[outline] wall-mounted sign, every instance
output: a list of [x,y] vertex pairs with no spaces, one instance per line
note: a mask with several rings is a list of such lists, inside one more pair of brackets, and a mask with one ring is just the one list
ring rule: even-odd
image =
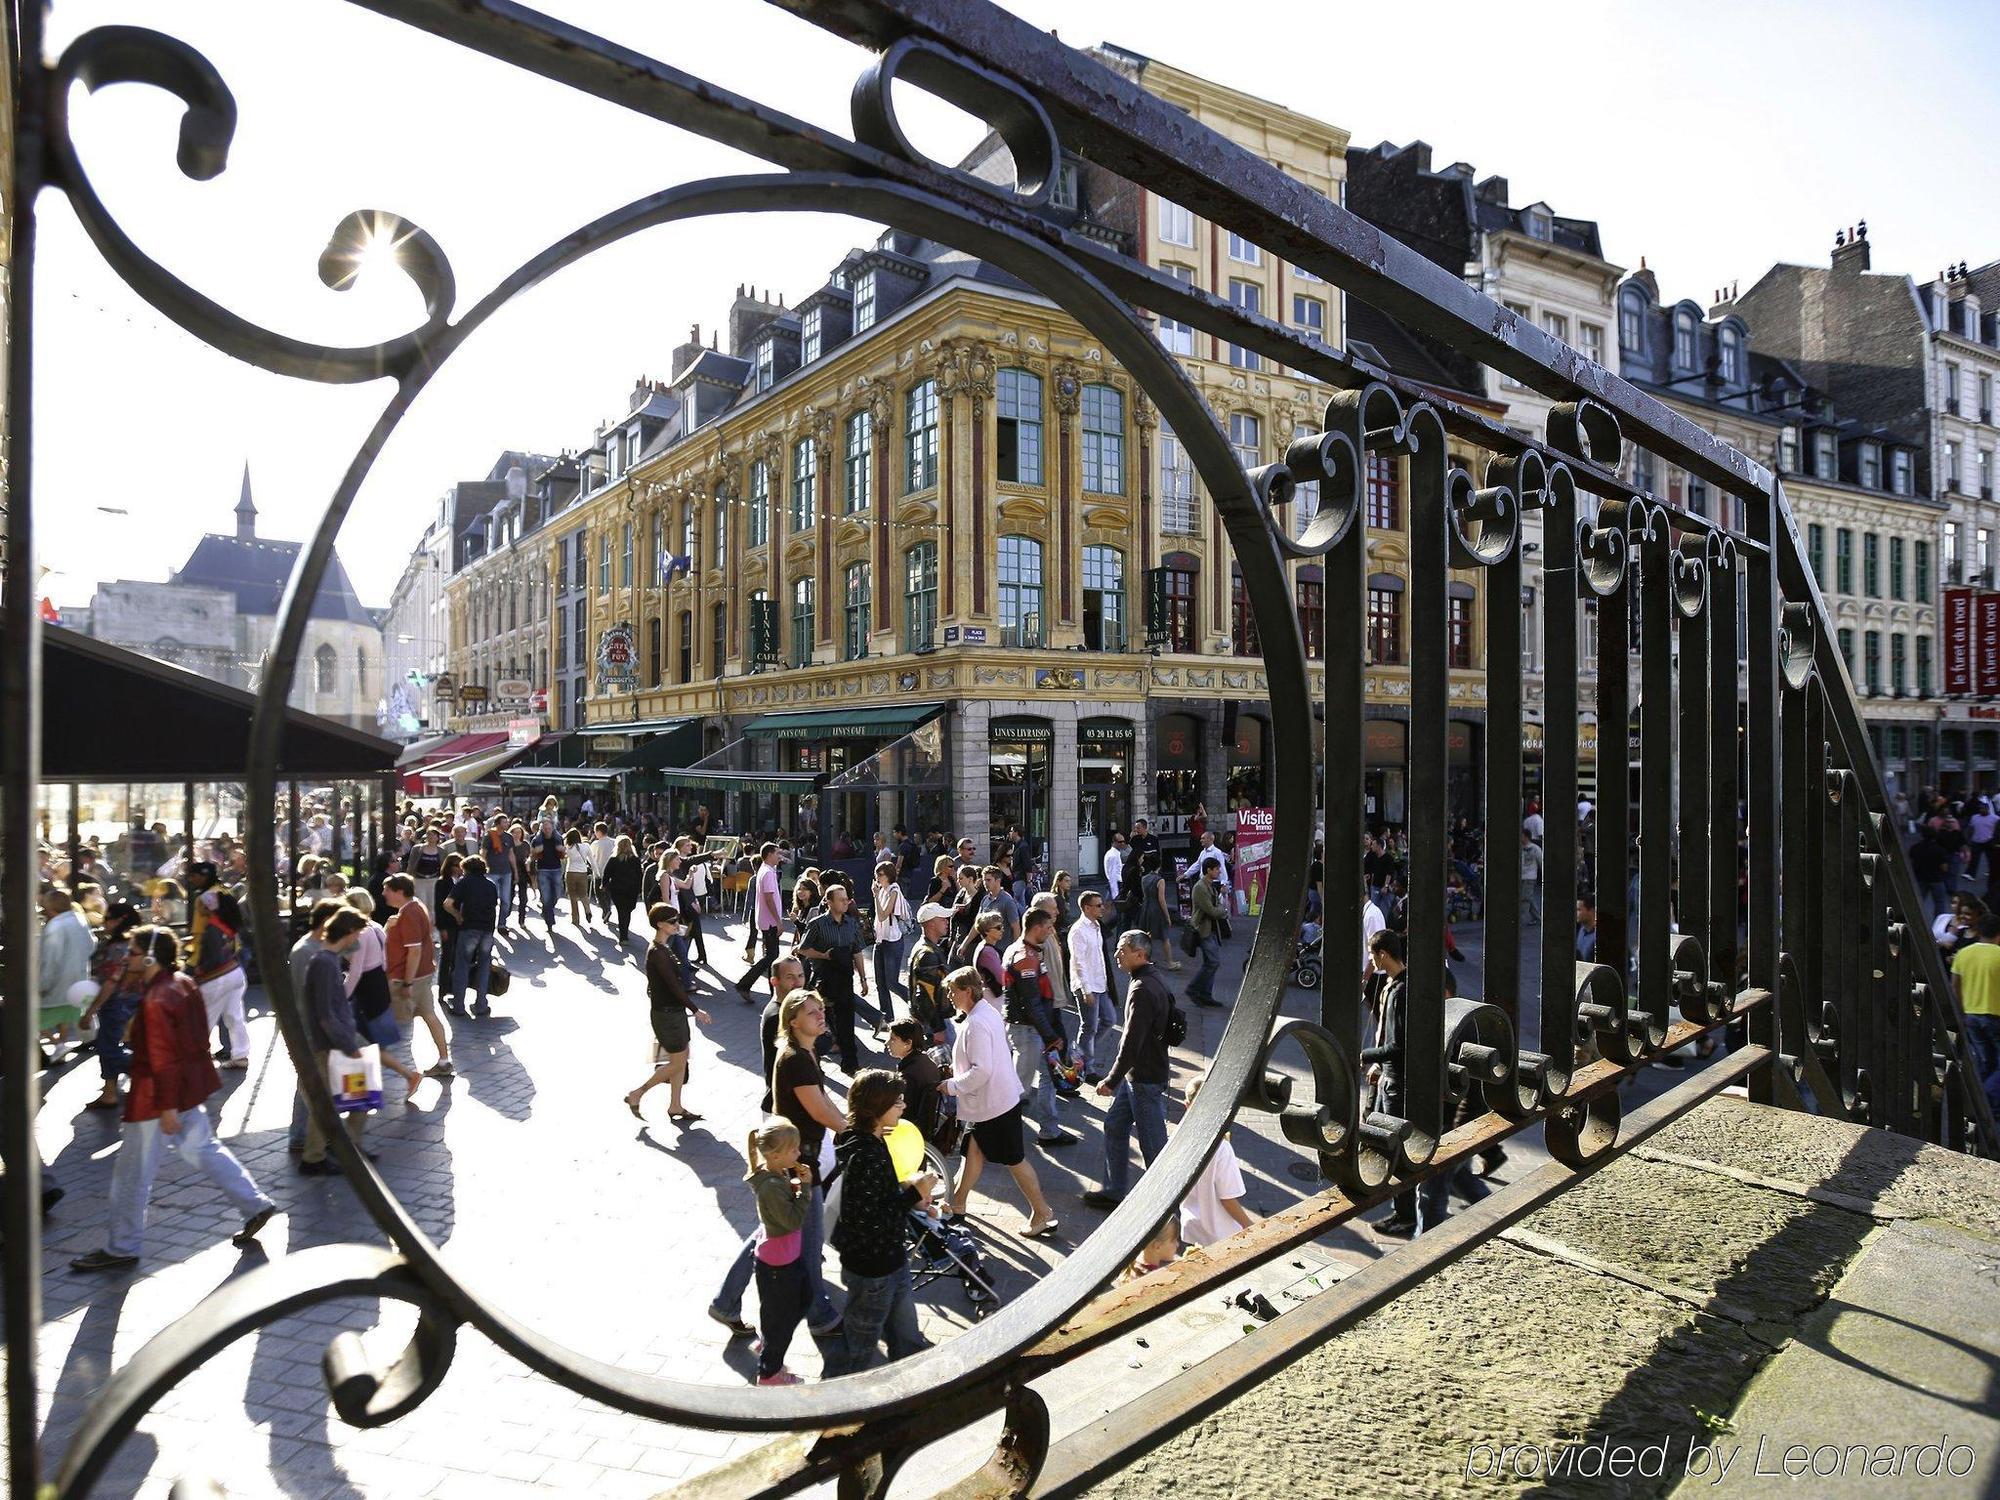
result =
[[1111,721],[1098,720],[1081,722],[1077,730],[1080,753],[1089,753],[1093,747],[1129,747],[1135,743],[1135,726],[1128,721]]
[[624,734],[600,734],[592,737],[592,749],[607,753],[620,753],[628,751],[632,748],[632,737]]
[[435,700],[440,703],[447,704],[456,702],[457,686],[452,674],[441,673],[432,682],[432,692]]
[[486,708],[489,697],[488,689],[481,685],[468,684],[459,689],[457,702],[461,708],[469,712],[479,712]]
[[497,708],[525,708],[529,706],[534,690],[532,682],[520,679],[506,679],[495,683],[493,690],[493,700]]
[[1034,684],[1037,690],[1080,692],[1086,687],[1083,673],[1077,669],[1065,666],[1052,668],[1035,669]]
[[1977,630],[1976,659],[1978,664],[1977,677],[1977,691],[1983,695],[2000,694],[2000,593],[1982,592],[1976,598]]
[[631,625],[621,622],[603,631],[598,644],[597,659],[600,688],[607,691],[635,691],[638,684],[635,637]]
[[2000,705],[1972,704],[1967,709],[1968,717],[1981,720],[2000,720]]
[[1052,725],[1045,720],[1018,718],[1000,718],[992,721],[989,727],[989,733],[994,740],[1004,740],[1017,743],[1053,744],[1054,735]]
[[1943,591],[1943,691],[1948,695],[1971,694],[1974,690],[1974,624],[1973,591],[1965,588],[1948,588]]
[[521,748],[534,744],[541,734],[541,721],[537,718],[511,719],[508,725],[509,743],[510,747]]
[[530,700],[530,707],[535,713],[540,714],[546,713],[548,706],[548,694],[546,690],[537,690],[532,693]]

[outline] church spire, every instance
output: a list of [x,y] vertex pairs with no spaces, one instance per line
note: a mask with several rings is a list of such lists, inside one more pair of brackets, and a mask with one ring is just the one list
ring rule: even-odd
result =
[[249,468],[246,460],[243,472],[240,499],[235,509],[236,521],[236,537],[240,540],[255,540],[255,527],[256,509],[253,502]]

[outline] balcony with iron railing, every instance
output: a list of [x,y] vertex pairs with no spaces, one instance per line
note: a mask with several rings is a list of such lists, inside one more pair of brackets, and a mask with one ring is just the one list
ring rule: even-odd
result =
[[[338,1411],[357,1425],[393,1422],[438,1389],[461,1329],[476,1330],[551,1383],[646,1420],[781,1437],[698,1480],[709,1493],[794,1493],[821,1482],[875,1496],[926,1446],[996,1412],[1006,1424],[982,1489],[1025,1494],[1047,1465],[1086,1478],[1133,1459],[1258,1377],[1257,1367],[1212,1366],[1183,1399],[1130,1402],[1059,1444],[1034,1382],[1406,1192],[1432,1193],[1474,1150],[1538,1130],[1553,1164],[1378,1264],[1358,1317],[1595,1171],[1630,1144],[1620,1090],[1670,1054],[1734,1032],[1742,1042],[1645,1112],[1647,1130],[1741,1082],[1755,1103],[1825,1115],[1962,1152],[1996,1150],[1955,990],[1935,948],[1823,600],[1803,556],[1782,480],[1415,253],[1052,35],[975,0],[855,0],[789,9],[882,53],[853,92],[853,141],[523,9],[373,0],[370,7],[530,71],[763,157],[780,171],[665,188],[566,236],[456,321],[442,249],[398,220],[393,241],[435,310],[407,340],[356,350],[303,348],[233,319],[148,262],[112,258],[137,292],[229,354],[326,382],[389,377],[390,402],[301,553],[248,747],[249,899],[259,952],[283,946],[272,850],[282,713],[319,583],[370,464],[432,377],[513,294],[653,224],[719,214],[812,211],[872,219],[973,252],[1058,303],[1145,392],[1185,448],[1233,543],[1267,673],[1276,817],[1268,887],[1234,1007],[1209,1042],[1204,1087],[1129,1195],[1042,1280],[956,1337],[878,1370],[779,1389],[712,1385],[608,1365],[530,1328],[464,1282],[339,1124],[286,965],[263,976],[301,1084],[377,1245],[316,1245],[236,1276],[130,1358],[84,1416],[62,1460],[61,1494],[87,1493],[154,1400],[246,1332],[336,1299],[404,1299],[420,1311],[410,1347],[384,1371],[345,1334],[324,1357]],[[1036,211],[1062,152],[1106,168],[1295,264],[1554,403],[1544,432],[1529,435],[1134,261]],[[1369,802],[1367,460],[1374,453],[1406,461],[1408,954],[1391,1075],[1368,1079],[1374,1036],[1359,984]],[[1485,868],[1482,981],[1454,994],[1445,967],[1453,698],[1450,581],[1477,570],[1486,722],[1525,724],[1522,594],[1600,602],[1590,638],[1573,608],[1544,610],[1541,689],[1544,921],[1528,924],[1512,841],[1527,806],[1522,738],[1491,733],[1478,789],[1497,855]],[[1238,1110],[1268,1115],[1317,1192],[1194,1258],[1104,1292],[1184,1199]],[[1246,471],[1200,394],[1133,311],[1142,306],[1325,382],[1325,400],[1279,462]],[[75,82],[161,81],[200,102],[182,156],[220,170],[224,85],[185,44],[124,28],[84,35],[44,77],[38,6],[16,8],[31,97],[66,101]],[[32,1009],[16,1006],[7,1030],[5,1252],[9,1288],[31,1287],[40,1263]],[[896,121],[896,80],[918,82],[1002,130],[1023,183],[1000,192],[921,157]],[[34,1318],[8,1323],[10,1445],[16,1494],[37,1493],[41,1410]],[[1309,1019],[1282,1014],[1318,821],[1324,827],[1322,968]],[[1711,485],[1739,527],[1672,510],[1619,476],[1628,444]],[[48,148],[61,189],[98,244],[122,244],[53,108]],[[1287,573],[1292,560],[1323,569],[1325,661],[1310,665]],[[1603,736],[1590,833],[1578,824],[1586,680]],[[10,828],[32,824],[13,772],[34,763],[27,729],[2,721]],[[1596,961],[1578,962],[1575,906],[1587,839],[1597,901]],[[33,903],[9,899],[1,957],[16,995]],[[33,674],[33,613],[0,642],[16,681]],[[1273,1322],[1279,1356],[1309,1349],[1325,1322]],[[1463,1333],[1444,1320],[1424,1333],[1440,1362],[1462,1362]],[[1301,482],[1319,485],[1319,514],[1301,536],[1287,522]],[[28,349],[33,297],[9,305],[15,350]],[[29,478],[18,473],[7,524],[22,537]],[[339,277],[360,252],[347,233],[322,264]],[[803,667],[812,685],[879,663]],[[10,438],[24,445],[32,410],[9,401]],[[1541,553],[1518,546],[1524,514],[1539,520]],[[44,161],[17,155],[16,180],[36,182]],[[1561,1338],[1561,1305],[1536,1310]]]

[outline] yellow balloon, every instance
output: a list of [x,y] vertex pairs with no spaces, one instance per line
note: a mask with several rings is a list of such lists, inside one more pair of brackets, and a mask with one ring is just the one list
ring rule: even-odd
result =
[[920,1131],[911,1121],[898,1121],[885,1138],[898,1181],[908,1183],[924,1171],[924,1142]]

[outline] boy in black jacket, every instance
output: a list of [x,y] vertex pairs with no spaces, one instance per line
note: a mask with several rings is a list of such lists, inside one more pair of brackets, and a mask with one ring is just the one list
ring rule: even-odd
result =
[[831,1242],[840,1254],[847,1297],[844,1313],[844,1349],[828,1359],[828,1376],[855,1373],[875,1363],[879,1345],[886,1335],[889,1360],[902,1358],[928,1347],[918,1328],[907,1261],[907,1214],[920,1203],[928,1201],[937,1179],[927,1172],[908,1185],[899,1182],[884,1138],[901,1119],[904,1107],[902,1078],[884,1069],[866,1069],[855,1075],[848,1094],[849,1127],[836,1142],[842,1205]]

